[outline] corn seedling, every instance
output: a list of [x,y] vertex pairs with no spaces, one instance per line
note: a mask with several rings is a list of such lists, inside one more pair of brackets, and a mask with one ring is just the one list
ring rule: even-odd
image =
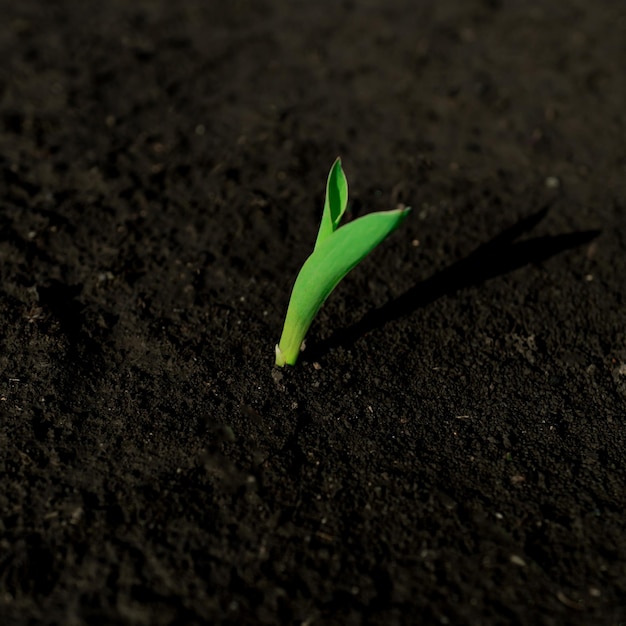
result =
[[276,366],[295,365],[298,358],[304,338],[316,314],[329,295],[346,274],[401,224],[409,213],[410,208],[371,213],[339,227],[339,223],[347,207],[348,187],[339,157],[333,165],[328,176],[323,214],[314,250],[303,265],[296,279],[291,295],[281,338],[276,347]]

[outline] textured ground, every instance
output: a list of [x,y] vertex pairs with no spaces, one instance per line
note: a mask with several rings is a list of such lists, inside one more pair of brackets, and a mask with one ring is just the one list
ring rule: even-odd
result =
[[[607,625],[626,623],[626,338],[625,328],[626,221],[626,11],[620,2],[489,0],[252,1],[0,0],[0,587],[2,626],[33,625],[370,624]],[[409,204],[415,208],[406,223],[342,283],[319,314],[298,367],[280,372],[272,364],[292,281],[314,243],[328,168],[340,153],[350,183],[352,215]]]

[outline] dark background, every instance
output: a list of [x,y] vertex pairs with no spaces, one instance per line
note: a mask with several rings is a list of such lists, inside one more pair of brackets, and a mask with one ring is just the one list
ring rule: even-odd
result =
[[[626,190],[625,104],[626,10],[622,2],[481,0],[306,2],[279,0],[0,1],[0,622],[12,625],[389,624],[617,625],[626,620],[625,442],[626,338],[624,329]],[[344,281],[319,313],[298,366],[281,372],[272,363],[292,283],[315,241],[328,169],[340,154],[350,183],[352,216],[409,204],[415,208],[407,222]]]

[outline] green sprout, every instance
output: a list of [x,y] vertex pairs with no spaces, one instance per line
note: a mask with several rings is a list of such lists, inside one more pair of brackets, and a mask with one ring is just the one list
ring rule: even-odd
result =
[[313,320],[323,303],[338,284],[360,261],[389,235],[403,222],[411,208],[371,213],[339,227],[340,221],[347,207],[348,193],[347,181],[341,166],[341,160],[337,157],[328,176],[323,214],[314,250],[303,265],[296,279],[292,292],[280,341],[276,346],[276,366],[295,365],[298,358],[304,338]]

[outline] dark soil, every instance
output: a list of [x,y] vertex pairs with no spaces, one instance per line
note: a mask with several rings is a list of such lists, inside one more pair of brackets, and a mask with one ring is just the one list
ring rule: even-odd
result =
[[[626,622],[626,218],[626,7],[618,1],[428,0],[298,1],[124,0],[0,1],[0,624],[13,625],[394,624],[616,625]],[[415,207],[407,222],[344,281],[321,310],[296,368],[275,369],[273,356],[293,282],[316,237],[328,168],[340,153],[350,183],[352,216],[405,204]]]

